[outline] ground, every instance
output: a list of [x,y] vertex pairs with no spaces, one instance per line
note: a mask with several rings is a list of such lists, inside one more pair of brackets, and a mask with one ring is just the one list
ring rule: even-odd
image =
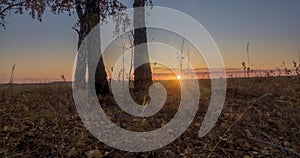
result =
[[[22,85],[0,85],[0,157],[107,157],[222,157],[299,157],[300,149],[300,78],[286,77],[267,78],[229,79],[225,105],[218,121],[214,128],[205,137],[199,138],[198,131],[207,109],[210,97],[210,80],[200,80],[199,84],[201,88],[201,98],[198,112],[196,117],[186,132],[172,143],[160,149],[151,152],[137,153],[124,152],[110,147],[100,142],[86,129],[78,115],[72,96],[71,83],[32,84]],[[168,91],[168,99],[163,109],[154,116],[144,119],[132,117],[122,111],[115,103],[112,97],[99,97],[104,110],[113,122],[124,128],[135,131],[149,131],[160,127],[170,121],[176,112],[180,101],[178,86],[170,81],[164,81]]]

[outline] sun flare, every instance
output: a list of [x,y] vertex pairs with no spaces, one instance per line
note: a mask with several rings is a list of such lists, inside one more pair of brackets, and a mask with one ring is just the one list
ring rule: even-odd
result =
[[177,79],[180,80],[182,80],[182,76],[181,75],[177,75]]

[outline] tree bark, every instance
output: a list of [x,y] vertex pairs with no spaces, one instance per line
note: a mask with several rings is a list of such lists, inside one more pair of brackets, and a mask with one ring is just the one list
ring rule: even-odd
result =
[[[147,90],[152,84],[153,83],[152,78],[151,66],[149,60],[147,41],[147,32],[145,22],[145,0],[135,0],[133,5],[134,9],[134,43],[135,48],[134,49],[134,65],[135,69],[134,74],[134,90]],[[145,63],[143,64],[140,63]]]
[[[94,87],[89,87],[91,88],[95,88],[96,90],[96,94],[99,95],[99,94],[104,95],[108,95],[110,92],[107,79],[107,75],[105,69],[105,67],[102,56],[100,58],[97,64],[97,68],[94,68],[95,63],[95,54],[91,53],[88,52],[90,51],[79,51],[77,59],[77,69],[81,69],[81,72],[86,72],[86,65],[88,69],[88,82],[91,83],[95,83]],[[85,4],[85,7],[84,12],[80,4],[77,4],[76,8],[79,19],[80,27],[79,33],[78,48],[87,46],[84,40],[85,38],[93,28],[99,24],[100,20],[100,15],[99,0],[87,0]],[[75,81],[82,84],[83,82],[85,85],[85,75],[75,73]],[[95,39],[98,43],[100,49],[100,38],[99,40]],[[99,48],[99,53],[101,53],[101,51]],[[77,1],[77,3],[82,3],[78,1]],[[95,72],[96,73],[91,73],[91,72]],[[87,50],[89,49],[84,49]]]

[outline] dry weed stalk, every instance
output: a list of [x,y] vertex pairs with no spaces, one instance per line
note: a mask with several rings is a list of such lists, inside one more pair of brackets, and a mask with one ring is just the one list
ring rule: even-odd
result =
[[246,72],[247,68],[245,62],[242,62],[242,66],[244,71],[245,76],[246,76]]
[[218,146],[223,139],[224,141],[224,138],[231,129],[237,124],[250,109],[260,100],[266,97],[272,95],[269,93],[267,93],[263,95],[257,99],[251,102],[253,103],[249,104],[247,108],[240,114],[239,115],[235,121],[234,121],[220,138],[216,144],[213,148],[211,152],[209,154],[207,158],[210,158],[215,150]]
[[16,64],[15,64],[12,66],[10,79],[9,84],[13,84],[14,82],[13,78],[14,80],[14,73]]
[[293,61],[294,66],[295,70],[296,77],[297,75],[299,78],[300,74],[300,67],[299,69],[300,65],[299,63],[299,67],[295,61]]
[[63,81],[64,82],[66,82],[66,79],[64,73],[63,75],[62,73],[61,78]]
[[276,148],[281,149],[279,150],[284,151],[295,155],[300,157],[300,153],[297,152],[297,151],[281,146],[283,145],[276,144],[266,141],[255,138],[248,129],[245,130],[247,137],[247,138],[251,140],[259,143],[262,144],[268,145],[273,147]]

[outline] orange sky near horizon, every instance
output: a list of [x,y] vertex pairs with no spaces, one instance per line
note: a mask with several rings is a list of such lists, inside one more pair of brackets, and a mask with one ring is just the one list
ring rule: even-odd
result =
[[[294,0],[288,1],[272,0],[272,2],[255,0],[242,2],[238,0],[222,1],[217,3],[214,1],[197,1],[165,0],[155,2],[154,5],[163,6],[173,8],[183,12],[191,16],[201,23],[212,36],[219,48],[224,60],[225,65],[230,77],[233,70],[238,74],[234,76],[242,76],[242,62],[247,62],[246,44],[250,41],[250,56],[251,64],[255,70],[276,70],[276,68],[283,68],[283,61],[288,69],[293,69],[293,60],[299,64],[298,49],[300,46],[300,23],[299,19],[300,11],[300,1]],[[61,76],[63,73],[67,80],[72,80],[73,66],[77,48],[77,35],[71,28],[77,20],[76,15],[69,16],[66,14],[54,15],[47,11],[43,17],[43,21],[39,22],[34,20],[29,16],[25,14],[21,15],[11,14],[8,18],[7,30],[0,29],[0,83],[5,83],[9,82],[11,71],[11,67],[16,63],[14,78],[16,82],[42,82],[61,81]],[[161,35],[155,31],[148,36],[150,36],[165,42],[170,44],[179,49],[181,41],[173,37]],[[165,72],[157,72],[157,66],[154,70],[154,77],[168,78]],[[202,59],[197,59],[199,64],[194,68],[204,68],[205,70],[206,65]],[[106,66],[110,67],[114,65],[112,61],[106,61]],[[199,76],[205,78],[206,74]],[[116,51],[117,56],[121,51]],[[179,69],[178,64],[174,68]],[[186,54],[187,48],[184,49]]]

